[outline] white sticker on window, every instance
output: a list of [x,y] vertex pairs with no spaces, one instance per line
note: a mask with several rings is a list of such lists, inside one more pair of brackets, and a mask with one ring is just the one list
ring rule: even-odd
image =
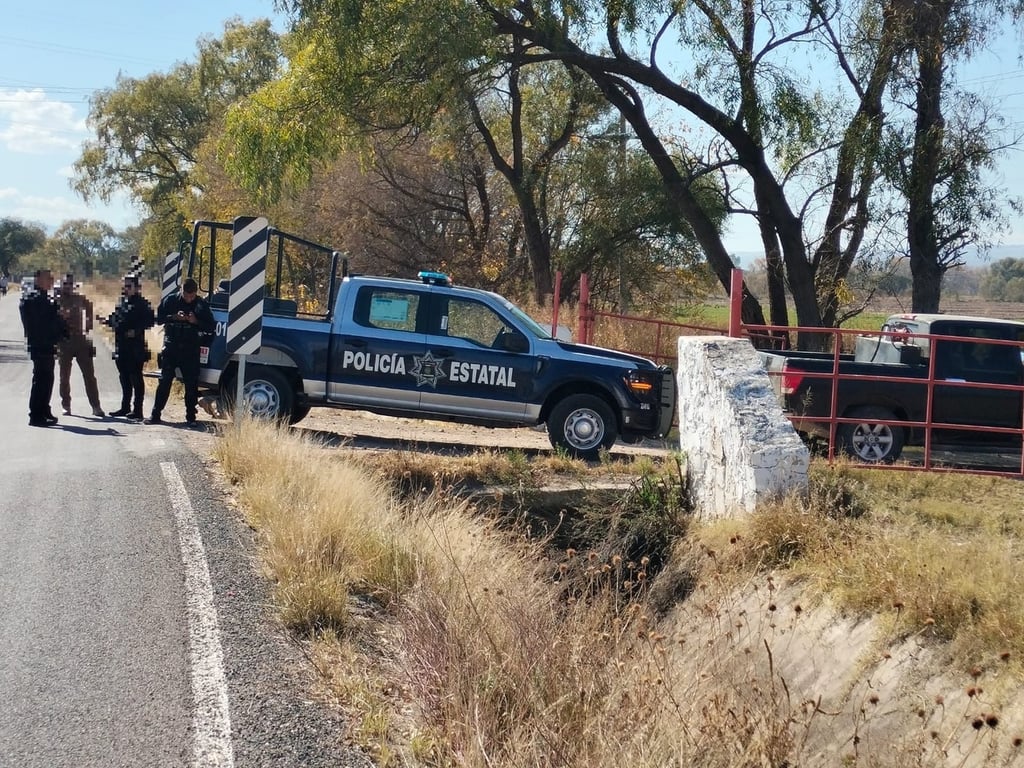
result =
[[371,301],[369,318],[371,322],[393,322],[406,323],[409,312],[409,301],[405,299],[382,296],[374,296]]

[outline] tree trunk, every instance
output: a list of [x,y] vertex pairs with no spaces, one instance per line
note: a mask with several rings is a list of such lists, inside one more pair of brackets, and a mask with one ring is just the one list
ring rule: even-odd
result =
[[[599,71],[587,72],[612,104],[616,107],[629,123],[660,174],[668,196],[682,217],[690,226],[712,270],[726,291],[730,290],[732,270],[736,267],[724,245],[717,227],[701,206],[691,190],[689,181],[682,176],[672,157],[646,119],[641,102],[623,90],[621,81]],[[763,309],[755,296],[749,292],[744,283],[744,293],[741,313],[743,322],[755,325],[765,325]]]
[[912,298],[912,312],[937,312],[940,303],[943,268],[937,240],[934,204],[934,196],[944,137],[944,123],[941,106],[944,71],[943,32],[947,25],[951,8],[949,2],[919,3],[915,17],[914,34],[918,66],[915,133],[912,159],[907,180],[908,216],[908,235],[911,271],[913,277]]
[[547,302],[553,291],[550,246],[540,219],[532,189],[515,186],[515,193],[523,218],[524,238],[532,277],[534,298],[541,306]]
[[913,279],[911,311],[915,313],[937,313],[939,309],[941,290],[941,286],[944,270],[935,259],[915,253],[915,246],[911,242],[911,257],[910,262]]

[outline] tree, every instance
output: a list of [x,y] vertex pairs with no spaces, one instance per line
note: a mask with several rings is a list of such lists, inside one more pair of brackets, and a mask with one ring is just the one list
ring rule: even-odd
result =
[[[488,197],[496,199],[491,179],[495,170],[506,183],[519,209],[515,227],[505,229],[525,253],[535,300],[543,300],[551,291],[554,267],[561,266],[559,245],[576,245],[558,238],[570,230],[558,228],[568,201],[557,186],[559,170],[574,138],[592,133],[606,118],[607,106],[598,90],[572,66],[528,60],[522,42],[513,35],[497,39],[490,34],[490,21],[467,6],[442,0],[420,3],[365,4],[351,7],[308,4],[301,47],[297,45],[285,76],[230,113],[225,147],[230,146],[229,168],[246,188],[273,200],[311,180],[318,162],[345,149],[361,151],[372,158],[398,148],[404,140],[429,141],[431,149],[473,159],[466,171],[485,158],[491,170],[467,189],[481,189],[479,181],[487,181]],[[690,232],[675,215],[677,232]],[[518,264],[508,263],[508,270],[518,271]],[[509,250],[510,263],[519,255]]]
[[947,82],[947,70],[958,60],[969,58],[984,42],[994,21],[1020,5],[996,0],[964,2],[960,0],[935,0],[916,3],[907,29],[908,49],[894,81],[897,104],[902,97],[914,102],[907,107],[913,119],[903,126],[893,120],[883,170],[906,201],[907,254],[913,277],[912,312],[938,312],[943,277],[949,269],[963,265],[965,251],[971,247],[983,254],[1006,224],[1000,203],[1020,210],[1021,202],[1006,198],[1001,190],[982,181],[1002,147],[996,135],[1001,121],[976,95],[956,92]]
[[170,72],[153,74],[141,79],[119,76],[114,87],[96,92],[91,99],[88,123],[96,138],[86,143],[76,164],[72,187],[87,201],[95,198],[106,201],[117,190],[124,190],[147,211],[147,218],[155,222],[166,221],[171,229],[181,226],[181,208],[190,196],[201,193],[193,174],[200,145],[219,122],[228,104],[250,93],[277,74],[281,59],[280,40],[266,19],[245,26],[238,18],[226,21],[224,35],[218,40],[200,39],[196,61],[177,65]]
[[[733,264],[710,215],[693,191],[698,180],[717,174],[723,205],[732,213],[755,217],[765,251],[768,299],[773,323],[787,322],[786,289],[790,290],[801,326],[834,325],[845,317],[846,279],[856,260],[893,251],[883,238],[889,230],[892,188],[879,182],[890,90],[914,50],[926,51],[924,5],[916,0],[870,0],[859,4],[744,0],[678,3],[667,0],[554,4],[521,0],[512,3],[398,0],[385,4],[293,0],[287,3],[320,46],[308,61],[331,60],[324,84],[341,71],[345,82],[367,82],[396,92],[421,109],[449,85],[505,66],[523,72],[532,66],[559,63],[569,71],[582,71],[627,121],[659,173],[675,212],[689,224],[719,282],[727,286]],[[673,155],[649,116],[667,108],[686,116],[690,149],[702,158],[692,165]],[[970,162],[957,171],[939,169],[936,189],[950,214],[972,195]],[[764,318],[760,302],[745,290],[743,317],[753,323]],[[808,61],[837,75],[838,83],[806,75]],[[682,56],[667,60],[663,42],[673,36],[682,44]],[[405,116],[418,108],[393,99],[391,117]],[[952,36],[956,30],[935,17],[941,34]],[[356,98],[347,103],[356,113],[364,105]],[[316,86],[305,94],[328,92]]]
[[105,222],[79,219],[64,222],[45,243],[41,251],[47,260],[56,270],[73,272],[76,278],[89,280],[98,274],[109,276],[117,275],[127,269],[130,259],[125,239]]
[[991,264],[981,283],[981,293],[986,298],[998,301],[1024,301],[1024,259],[1016,258],[1004,258]]
[[10,276],[21,258],[40,248],[46,240],[46,234],[42,227],[12,218],[1,218],[0,223],[0,274]]

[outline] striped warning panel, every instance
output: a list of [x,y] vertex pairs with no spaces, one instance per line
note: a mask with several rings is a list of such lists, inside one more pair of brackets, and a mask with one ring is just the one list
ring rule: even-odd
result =
[[248,355],[258,352],[261,346],[268,230],[269,226],[266,217],[242,217],[235,218],[233,226],[231,280],[229,296],[226,350],[228,354]]
[[173,293],[177,290],[178,279],[182,260],[180,252],[174,251],[169,251],[165,258],[162,280],[161,300]]

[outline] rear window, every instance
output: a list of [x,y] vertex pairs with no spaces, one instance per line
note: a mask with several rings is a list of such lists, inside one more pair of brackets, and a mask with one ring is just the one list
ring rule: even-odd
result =
[[356,323],[364,327],[411,333],[417,332],[420,305],[423,294],[415,291],[406,291],[370,286],[363,286],[357,295],[354,317]]

